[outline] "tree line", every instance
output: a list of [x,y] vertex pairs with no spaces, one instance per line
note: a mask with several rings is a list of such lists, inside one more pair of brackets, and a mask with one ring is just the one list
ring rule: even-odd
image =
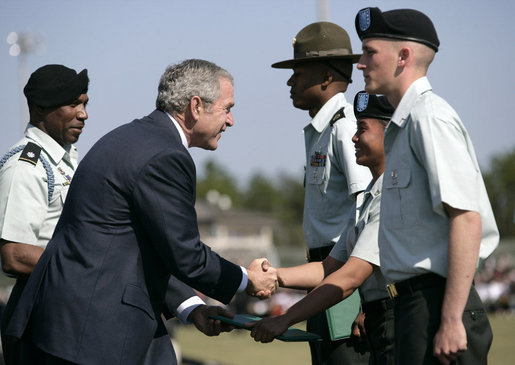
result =
[[[303,203],[304,197],[303,176],[280,175],[277,179],[273,180],[261,173],[256,173],[252,175],[246,187],[239,187],[236,179],[222,166],[213,160],[209,160],[204,166],[202,176],[198,178],[197,187],[197,199],[205,199],[208,191],[215,190],[231,198],[233,208],[256,211],[266,214],[278,221],[280,226],[276,233],[275,242],[280,245],[304,245],[304,238],[302,230]],[[483,175],[498,227],[502,238],[509,237],[515,237],[515,147],[513,150],[493,157],[488,171],[483,171]]]

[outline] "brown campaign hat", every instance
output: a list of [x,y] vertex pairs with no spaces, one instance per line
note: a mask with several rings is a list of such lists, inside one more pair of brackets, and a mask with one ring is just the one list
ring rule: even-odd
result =
[[351,60],[353,64],[357,62],[362,54],[353,54],[350,39],[348,33],[342,28],[334,23],[326,22],[317,22],[304,27],[296,36],[293,40],[294,58],[272,64],[272,68],[292,68],[296,64],[308,61],[316,61],[340,59],[346,59]]

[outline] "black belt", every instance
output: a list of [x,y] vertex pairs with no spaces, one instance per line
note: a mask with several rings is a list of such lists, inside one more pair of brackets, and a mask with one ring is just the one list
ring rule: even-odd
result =
[[362,310],[365,314],[370,313],[379,312],[383,312],[389,309],[393,308],[394,301],[392,299],[388,298],[384,298],[384,299],[375,300],[370,302],[362,303]]
[[308,263],[309,262],[317,262],[322,261],[328,256],[332,249],[334,245],[334,243],[327,246],[319,247],[307,250],[306,253]]
[[402,295],[427,288],[429,288],[441,286],[445,286],[446,278],[434,273],[427,273],[410,278],[399,282],[393,283],[388,285],[387,288],[390,298],[394,298]]

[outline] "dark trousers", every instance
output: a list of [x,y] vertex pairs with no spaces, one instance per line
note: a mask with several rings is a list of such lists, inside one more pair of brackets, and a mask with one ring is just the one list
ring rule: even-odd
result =
[[[309,343],[312,361],[312,365],[367,365],[369,361],[369,357],[368,342],[365,340],[361,340],[353,336],[347,339],[332,341],[330,337],[325,311],[315,315],[307,320],[307,331],[320,335],[325,340],[321,341],[314,341]],[[319,248],[309,249],[307,256],[309,262],[316,262],[323,261],[329,254],[334,244],[330,243]]]
[[5,332],[6,330],[14,310],[24,289],[26,282],[25,280],[18,279],[12,290],[11,294],[2,315],[0,326],[3,355],[4,361],[6,365],[16,365],[20,363],[21,349],[21,341],[17,338],[5,336]]
[[370,365],[395,365],[394,350],[395,337],[394,332],[394,320],[393,299],[383,299],[361,304],[365,317],[365,328],[370,350]]
[[[395,332],[395,357],[397,365],[410,365],[414,364],[427,365],[431,364],[440,365],[439,361],[433,356],[433,339],[440,325],[441,311],[445,287],[445,281],[441,281],[438,285],[401,294],[395,298],[394,312]],[[474,287],[472,287],[464,310],[463,321],[467,335],[467,351],[460,355],[458,359],[454,364],[459,365],[482,365],[487,364],[487,355],[492,342],[493,336],[489,321],[481,301]]]
[[323,337],[325,341],[318,341],[310,342],[310,348],[312,361],[312,365],[367,365],[369,360],[368,344],[366,340],[361,340],[353,336],[347,339],[331,341],[325,312],[321,312],[307,320],[307,331],[316,333]]

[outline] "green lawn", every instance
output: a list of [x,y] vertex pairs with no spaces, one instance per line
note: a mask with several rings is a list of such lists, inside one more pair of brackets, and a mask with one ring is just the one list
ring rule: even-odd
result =
[[[277,341],[267,344],[256,343],[250,337],[248,331],[242,330],[224,333],[217,337],[206,337],[191,326],[182,326],[177,328],[176,337],[184,357],[205,361],[213,365],[310,365],[309,352],[307,343],[288,343]],[[490,316],[494,334],[494,341],[489,356],[489,365],[510,365],[514,363],[515,353],[515,316]],[[300,324],[297,328],[304,328]]]
[[[308,346],[306,342],[300,343],[296,343],[277,341],[267,344],[257,343],[250,336],[248,330],[235,330],[229,333],[223,333],[219,336],[215,337],[209,337],[205,336],[191,326],[179,326],[176,332],[176,339],[180,346],[182,355],[190,359],[201,360],[206,362],[211,361],[208,365],[274,365],[279,364],[283,365],[292,364],[299,365],[310,364]],[[299,329],[303,326],[297,326]]]
[[494,336],[492,347],[489,353],[489,365],[510,365],[515,363],[515,315],[507,316],[498,315],[494,316],[490,316],[490,319],[493,330]]

